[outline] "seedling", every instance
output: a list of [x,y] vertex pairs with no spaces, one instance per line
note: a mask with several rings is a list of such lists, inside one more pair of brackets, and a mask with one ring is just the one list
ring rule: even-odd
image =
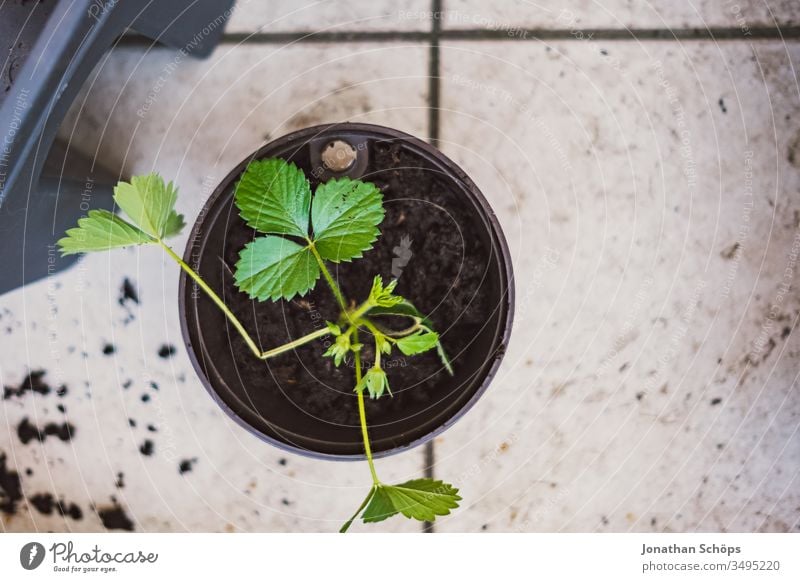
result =
[[[241,250],[234,274],[235,286],[257,301],[289,300],[314,288],[322,275],[336,299],[341,312],[323,328],[264,352],[218,295],[164,241],[180,233],[185,225],[183,217],[174,210],[178,190],[156,174],[132,178],[130,183],[120,182],[114,189],[114,200],[131,222],[105,210],[92,210],[58,242],[63,255],[100,251],[133,245],[157,244],[186,272],[219,308],[242,337],[255,357],[266,360],[330,334],[334,340],[322,356],[332,358],[337,367],[350,357],[354,363],[354,382],[364,449],[373,482],[364,501],[339,531],[345,532],[359,515],[365,523],[378,522],[398,514],[422,521],[431,521],[457,507],[461,498],[453,485],[431,479],[417,479],[391,486],[379,480],[374,464],[365,409],[365,391],[370,398],[391,397],[390,381],[380,362],[396,348],[407,357],[436,349],[444,367],[452,375],[452,367],[431,321],[416,309],[411,302],[395,293],[396,279],[387,283],[375,275],[369,295],[359,303],[348,301],[326,265],[357,259],[372,248],[380,233],[378,228],[384,217],[383,195],[375,184],[346,178],[334,179],[319,185],[313,195],[305,174],[293,164],[278,158],[250,162],[235,189],[235,202],[245,223],[261,234]],[[395,316],[408,322],[399,332],[382,326],[375,316]],[[362,337],[374,343],[374,361],[365,371],[362,353]]]

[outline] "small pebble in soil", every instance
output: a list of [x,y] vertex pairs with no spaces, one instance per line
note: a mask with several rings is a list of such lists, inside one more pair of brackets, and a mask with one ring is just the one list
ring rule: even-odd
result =
[[134,284],[126,277],[124,279],[122,284],[118,301],[120,305],[124,306],[129,301],[136,304],[139,304],[139,298]]
[[29,373],[17,387],[11,387],[5,386],[4,389],[3,399],[6,400],[12,397],[21,397],[27,392],[34,392],[41,395],[46,395],[50,393],[51,388],[47,383],[43,381],[45,374],[45,370],[37,370]]
[[186,459],[182,460],[179,464],[179,474],[183,474],[192,471],[194,465],[197,461],[196,457],[191,459]]
[[68,503],[62,500],[56,500],[51,493],[38,493],[28,498],[29,503],[41,513],[44,515],[51,515],[56,509],[61,516],[68,516],[75,520],[80,520],[83,516],[82,510],[74,503]]
[[113,506],[97,509],[98,516],[106,529],[111,530],[115,530],[134,531],[134,524],[126,514],[124,509],[116,502]]
[[174,345],[168,344],[163,344],[159,349],[158,353],[159,357],[164,358],[162,359],[167,359],[171,357],[176,353],[176,349]]
[[154,451],[154,444],[151,440],[147,439],[141,444],[139,450],[142,454],[146,456],[151,456]]
[[10,515],[16,514],[17,504],[23,499],[21,481],[17,472],[6,465],[7,457],[5,453],[0,453],[0,512]]
[[47,423],[42,430],[30,423],[29,419],[25,417],[18,426],[17,431],[18,436],[23,445],[35,440],[42,442],[49,436],[55,436],[61,440],[66,442],[71,440],[75,433],[75,428],[72,424],[67,422],[59,424],[57,423]]

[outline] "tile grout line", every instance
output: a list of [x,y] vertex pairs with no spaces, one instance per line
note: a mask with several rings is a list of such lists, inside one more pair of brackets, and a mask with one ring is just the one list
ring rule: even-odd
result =
[[[247,45],[268,44],[361,42],[432,42],[441,40],[462,41],[496,41],[523,42],[549,40],[564,40],[583,41],[587,39],[613,41],[715,41],[719,42],[779,40],[791,42],[800,40],[800,26],[774,27],[753,27],[745,34],[738,28],[718,27],[714,28],[648,29],[589,28],[577,30],[565,29],[537,29],[515,28],[508,30],[466,29],[462,30],[441,30],[441,19],[433,19],[432,31],[332,31],[262,32],[248,33],[236,32],[223,34],[219,44],[243,44]],[[151,46],[169,48],[137,33],[127,33],[119,40],[118,45],[129,47]]]
[[602,40],[637,41],[700,40],[698,41],[761,40],[800,39],[800,27],[794,26],[781,27],[755,27],[748,30],[749,34],[744,34],[740,28],[732,27],[686,28],[667,29],[655,28],[592,28],[570,29],[527,29],[523,27],[493,30],[483,29],[443,30],[440,37],[447,40],[508,40],[512,41],[541,40],[584,40],[588,39]]
[[[440,49],[439,42],[441,31],[441,19],[435,16],[443,11],[443,0],[432,0],[431,12],[433,16],[429,41],[428,101],[428,125],[429,141],[434,147],[438,147],[439,141],[439,127],[440,121],[439,117],[440,101]],[[434,439],[426,443],[424,452],[425,478],[434,479],[435,450]],[[422,527],[423,533],[435,533],[433,522],[423,522]]]

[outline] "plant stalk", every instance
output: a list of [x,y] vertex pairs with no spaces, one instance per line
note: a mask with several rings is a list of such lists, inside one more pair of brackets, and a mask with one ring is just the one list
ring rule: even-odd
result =
[[296,340],[264,352],[262,352],[239,320],[230,310],[223,301],[192,268],[181,259],[169,246],[158,240],[159,244],[170,257],[179,264],[182,269],[193,279],[206,294],[220,309],[243,338],[254,355],[260,359],[264,360],[295,348],[330,333],[327,328],[321,328]]
[[348,318],[352,321],[357,321],[363,317],[374,305],[370,301],[366,301],[354,311],[352,313],[348,314]]
[[313,241],[308,240],[310,250],[317,261],[321,271],[341,308],[343,313],[347,311],[347,307],[345,299],[339,287],[333,278],[319,253],[315,247]]
[[[365,451],[374,485],[380,485],[380,481],[378,478],[374,464],[369,437],[366,416],[363,390],[358,390],[357,394],[360,422]],[[359,352],[355,352],[354,358],[355,362],[356,382],[356,386],[360,383],[362,375],[361,364],[361,357]],[[358,332],[357,329],[354,333],[355,342],[358,343]]]
[[373,484],[368,494],[362,502],[356,511],[348,521],[343,525],[339,531],[339,533],[346,533],[352,523],[359,515],[373,497],[377,489],[377,485]]
[[[159,244],[164,250],[199,286],[207,295],[221,310],[243,338],[255,356],[261,359],[266,359],[291,350],[312,340],[326,335],[331,332],[326,328],[321,328],[303,337],[268,351],[262,352],[242,324],[222,300],[193,269],[180,258],[169,246],[158,240]],[[376,473],[369,437],[363,390],[359,390],[357,394],[360,423],[365,452],[373,482],[373,486],[370,493],[356,512],[356,517],[367,503],[376,489],[381,483]],[[310,241],[310,248],[320,267],[321,271],[344,313],[347,313],[347,306],[343,294],[328,270],[321,256]],[[362,376],[362,366],[360,353],[355,352],[354,357],[355,363],[356,385],[360,383]],[[372,306],[366,302],[354,312],[361,318]],[[354,343],[358,343],[358,330],[354,326],[352,330]],[[345,532],[354,517],[342,528]],[[380,358],[379,352],[375,357]]]
[[330,330],[324,327],[283,345],[261,353],[260,359],[264,360],[296,348],[313,340],[330,334]]
[[364,325],[374,336],[387,336],[382,332],[369,320],[365,318],[360,318],[360,323]]

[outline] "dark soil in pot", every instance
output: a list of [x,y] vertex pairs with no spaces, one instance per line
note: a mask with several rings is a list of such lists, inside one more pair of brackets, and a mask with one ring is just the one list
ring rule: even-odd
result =
[[[359,178],[377,184],[383,192],[386,216],[380,227],[382,235],[361,260],[330,266],[347,299],[361,302],[368,294],[374,275],[381,274],[386,282],[399,273],[397,292],[411,300],[424,313],[429,314],[453,363],[455,375],[450,377],[434,351],[410,358],[395,351],[384,362],[394,396],[367,401],[367,417],[375,453],[394,452],[432,436],[460,416],[481,394],[501,357],[510,328],[511,310],[508,258],[501,233],[474,186],[435,150],[413,138],[380,127],[349,124],[304,130],[266,146],[254,158],[279,157],[293,161],[312,178],[314,148],[336,136],[363,141],[368,160]],[[355,457],[363,454],[352,363],[336,368],[330,358],[321,357],[331,338],[323,338],[265,362],[256,359],[242,339],[207,298],[182,278],[184,332],[196,365],[211,392],[236,419],[258,435],[304,453]],[[247,162],[243,162],[219,187],[197,220],[186,258],[216,291],[265,350],[316,330],[338,317],[339,309],[323,278],[307,296],[277,303],[252,301],[234,286],[232,273],[240,251],[256,234],[240,219],[233,201],[233,187]],[[374,354],[369,334],[362,333],[365,361],[370,363]]]

